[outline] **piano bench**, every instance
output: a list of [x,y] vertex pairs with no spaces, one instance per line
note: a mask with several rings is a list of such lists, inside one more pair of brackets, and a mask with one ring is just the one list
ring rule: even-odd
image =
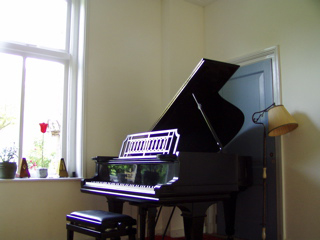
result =
[[105,240],[108,238],[119,238],[119,240],[121,236],[129,236],[129,240],[135,240],[136,228],[133,228],[133,225],[136,225],[136,220],[131,217],[127,215],[110,212],[99,210],[87,210],[83,211],[76,211],[71,213],[66,216],[67,221],[69,221],[66,226],[67,230],[67,240],[73,240],[74,231],[76,232],[90,236],[94,237],[98,240]]

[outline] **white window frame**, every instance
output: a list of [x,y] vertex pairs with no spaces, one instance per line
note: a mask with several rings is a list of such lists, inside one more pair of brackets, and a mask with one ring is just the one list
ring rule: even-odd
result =
[[[66,50],[56,50],[44,48],[28,44],[23,44],[11,42],[0,42],[0,52],[10,54],[17,55],[23,57],[22,81],[25,82],[25,64],[26,58],[32,57],[34,58],[58,62],[65,65],[65,79],[63,117],[63,126],[65,126],[62,130],[62,155],[65,159],[69,175],[83,177],[83,157],[84,153],[83,149],[84,129],[83,123],[84,115],[83,106],[84,108],[84,88],[85,44],[86,0],[67,0],[68,4],[68,19],[70,19],[67,24]],[[23,120],[21,118],[20,127],[19,146],[22,146],[23,132]],[[19,159],[21,159],[22,149],[19,148]],[[21,116],[23,117],[23,108],[21,108]],[[21,94],[24,95],[24,86]]]

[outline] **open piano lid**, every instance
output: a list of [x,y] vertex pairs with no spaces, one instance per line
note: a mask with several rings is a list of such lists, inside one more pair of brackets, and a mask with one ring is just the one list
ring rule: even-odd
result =
[[[194,152],[220,152],[220,146],[226,146],[236,135],[242,127],[244,120],[244,116],[241,110],[222,98],[218,92],[240,66],[206,59],[202,59],[193,71],[191,75],[177,93],[167,107],[160,118],[152,129],[152,131],[177,128],[180,135],[180,139],[177,151]],[[198,107],[197,102],[200,103],[204,116]],[[210,129],[211,127],[216,135],[216,139]],[[205,116],[209,124],[206,122]]]

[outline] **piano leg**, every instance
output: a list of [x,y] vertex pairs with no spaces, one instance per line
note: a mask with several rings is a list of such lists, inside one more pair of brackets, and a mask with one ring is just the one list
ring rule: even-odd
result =
[[183,219],[184,223],[184,227],[185,235],[186,240],[202,240],[203,238],[203,234],[204,220],[206,216],[206,211],[211,204],[212,206],[212,202],[204,202],[202,203],[191,203],[179,205],[178,206],[182,212]]
[[[120,200],[112,198],[108,198],[107,196],[108,207],[108,211],[117,213],[121,213],[122,215],[123,208],[123,204],[124,202]],[[118,238],[119,237],[115,238],[111,238],[111,240],[119,240],[122,238]]]
[[138,239],[143,240],[145,240],[145,233],[146,219],[147,211],[148,209],[143,207],[139,207],[139,224],[140,238]]
[[228,237],[227,239],[230,240],[232,240],[234,236],[235,230],[235,217],[236,205],[237,193],[232,193],[230,198],[223,200],[223,204],[225,221],[225,227],[226,227],[225,231]]
[[113,212],[122,214],[123,208],[123,206],[124,202],[120,200],[113,198],[108,198],[107,196],[108,208],[110,212]]
[[155,240],[155,231],[156,223],[155,221],[157,213],[157,208],[155,207],[149,207],[148,210],[148,235],[150,240]]
[[153,207],[146,205],[139,205],[139,219],[140,227],[139,226],[140,233],[140,240],[145,240],[145,235],[146,217],[148,213],[148,232],[149,240],[155,240],[155,229],[156,223],[155,221],[157,212],[157,208],[152,206]]

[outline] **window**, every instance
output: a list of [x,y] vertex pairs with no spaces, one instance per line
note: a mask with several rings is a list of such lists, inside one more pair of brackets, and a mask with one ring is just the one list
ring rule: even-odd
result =
[[[83,86],[82,82],[83,70],[78,66],[83,66],[84,20],[84,10],[85,0],[0,0],[0,151],[6,148],[17,148],[16,162],[25,157],[31,171],[41,167],[49,167],[49,177],[57,176],[58,164],[61,158],[65,159],[69,173],[74,172],[81,176],[81,166],[82,154],[80,148],[82,140],[82,100]],[[44,132],[40,127],[41,123],[48,124]]]

